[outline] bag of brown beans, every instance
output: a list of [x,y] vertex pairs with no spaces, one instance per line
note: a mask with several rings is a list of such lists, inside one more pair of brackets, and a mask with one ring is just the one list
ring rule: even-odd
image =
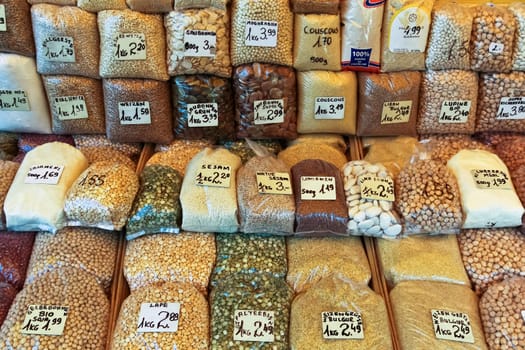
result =
[[0,231],[0,282],[12,285],[17,290],[22,289],[26,278],[26,274],[31,255],[33,250],[33,246],[35,238],[35,233],[25,232],[14,232]]
[[173,0],[124,0],[130,9],[141,12],[148,13],[163,13],[170,12],[173,8]]
[[9,52],[29,56],[35,56],[35,49],[31,21],[30,6],[26,1],[12,0],[0,0],[0,52]]
[[127,8],[126,0],[77,0],[77,6],[82,9],[86,11],[93,12],[97,12],[105,10],[123,10]]
[[279,152],[278,157],[281,160],[289,167],[291,167],[304,160],[313,159],[319,159],[333,164],[338,168],[342,168],[348,161],[343,149],[342,150],[338,144],[322,143],[313,143],[304,142],[291,145]]

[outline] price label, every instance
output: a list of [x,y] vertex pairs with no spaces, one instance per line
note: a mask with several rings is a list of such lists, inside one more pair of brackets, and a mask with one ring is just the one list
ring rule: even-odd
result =
[[36,165],[29,168],[24,182],[27,184],[40,184],[57,185],[64,169],[64,166],[48,165]]
[[371,200],[381,200],[394,202],[395,198],[394,189],[394,184],[393,180],[389,177],[384,178],[370,175],[363,175],[359,177],[359,181],[361,192],[361,198]]
[[0,31],[4,31],[3,32],[7,31],[6,18],[5,9],[5,5],[1,4],[0,5]]
[[500,43],[492,42],[489,45],[489,53],[495,54],[499,54],[503,53],[504,49],[504,44]]
[[439,119],[439,123],[447,124],[460,123],[466,123],[470,114],[471,105],[471,101],[465,100],[458,100],[454,101],[443,101],[440,113]]
[[59,120],[65,120],[84,119],[88,118],[87,108],[85,101],[84,96],[66,96],[62,97],[56,97],[54,100],[54,107],[58,116]]
[[148,101],[132,101],[130,102],[119,102],[118,108],[119,110],[119,117],[121,125],[151,124],[150,106]]
[[394,15],[390,30],[389,50],[392,52],[423,52],[425,51],[430,25],[430,15],[428,11],[421,7],[410,7],[401,11]]
[[178,324],[180,316],[180,303],[142,303],[137,324],[137,333],[155,332],[159,333],[176,332],[178,329]]
[[246,341],[269,342],[274,342],[274,326],[275,320],[273,311],[245,310],[236,310],[234,314],[234,324],[233,337],[234,341]]
[[23,325],[20,332],[24,334],[55,336],[59,336],[63,334],[68,314],[68,307],[64,306],[42,305],[29,305]]
[[184,57],[216,57],[216,32],[209,31],[195,30],[186,30],[184,34]]
[[470,321],[468,315],[463,313],[440,310],[435,310],[431,310],[432,321],[434,328],[435,335],[437,339],[457,341],[457,342],[474,343],[474,338]]
[[114,56],[116,60],[146,60],[147,56],[146,47],[146,41],[145,34],[141,33],[127,33],[123,34],[118,34],[116,37],[114,47]]
[[385,102],[383,105],[381,121],[381,124],[385,124],[404,123],[408,122],[410,118],[411,109],[412,105],[412,101],[393,101],[389,102]]
[[504,97],[500,99],[500,103],[496,117],[497,120],[521,120],[525,119],[525,97]]
[[105,173],[101,175],[92,173],[93,172],[88,171],[85,175],[78,183],[79,186],[98,187],[104,185],[106,177]]
[[258,100],[254,101],[254,124],[258,125],[280,123],[284,122],[284,99],[274,99],[272,100]]
[[49,61],[60,62],[75,62],[76,60],[75,56],[74,41],[73,37],[61,36],[50,36],[43,40],[42,44],[43,50],[43,55],[45,59]]
[[301,200],[336,200],[336,192],[335,177],[319,176],[301,176]]
[[510,177],[504,171],[495,169],[474,169],[470,171],[477,188],[482,189],[502,189],[509,190],[514,189],[510,181]]
[[244,33],[245,37],[245,46],[271,47],[277,47],[278,23],[274,21],[261,21],[247,20]]
[[216,127],[219,125],[218,116],[218,103],[198,103],[196,104],[187,104],[187,110],[189,119],[188,120],[188,127]]
[[0,110],[5,111],[30,111],[29,100],[25,91],[21,90],[0,90]]
[[289,174],[284,172],[257,172],[256,176],[258,187],[258,192],[262,194],[285,194],[292,195],[292,189]]
[[316,97],[315,101],[314,114],[314,119],[344,119],[345,103],[345,97]]
[[197,175],[195,179],[195,184],[200,186],[223,187],[228,188],[230,187],[231,173],[231,166],[212,164],[203,164]]
[[364,335],[363,324],[361,314],[350,311],[344,312],[322,312],[321,317],[322,321],[323,339],[364,339]]

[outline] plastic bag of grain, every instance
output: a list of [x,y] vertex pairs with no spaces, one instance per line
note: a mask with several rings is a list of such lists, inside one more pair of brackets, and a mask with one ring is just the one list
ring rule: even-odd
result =
[[473,134],[475,130],[478,89],[478,77],[475,72],[459,70],[446,70],[442,71],[428,71],[422,74],[419,107],[419,112],[417,124],[417,133],[422,134],[451,133],[458,133]]
[[515,2],[509,6],[509,10],[511,11],[514,16],[516,23],[515,41],[514,44],[513,61],[512,70],[519,71],[525,71],[525,3],[519,2]]
[[35,49],[31,21],[30,6],[26,1],[12,0],[2,0],[0,3],[0,52],[9,52],[27,56],[35,56]]
[[100,46],[96,15],[72,6],[58,6],[47,4],[32,5],[31,12],[36,49],[37,69],[40,74],[59,74],[78,75],[93,78],[99,78]]
[[386,72],[412,70],[425,70],[425,53],[431,20],[431,11],[435,0],[386,0],[385,11],[382,28],[382,42],[381,71]]
[[[72,267],[63,267],[45,274],[33,283],[25,287],[16,297],[4,323],[0,330],[0,347],[7,349],[11,348],[18,349],[30,348],[35,350],[54,349],[90,349],[103,350],[106,346],[110,308],[109,302],[102,288],[97,282],[93,276],[86,272]],[[43,330],[47,322],[52,323],[51,333],[58,336],[51,336]],[[35,328],[39,328],[41,332],[30,332]],[[43,312],[48,317],[40,317]],[[43,322],[35,321],[43,319]]]
[[337,14],[339,10],[339,0],[292,0],[291,5],[293,12],[298,13],[303,13],[326,14]]
[[287,283],[292,287],[296,294],[302,293],[318,283],[321,279],[334,274],[339,274],[345,278],[349,279],[356,283],[367,285],[371,278],[371,271],[363,245],[360,239],[355,237],[288,237],[287,244],[288,272],[286,276]]
[[348,220],[348,211],[346,203],[342,175],[340,170],[334,164],[318,159],[307,159],[296,164],[291,168],[293,191],[295,197],[296,211],[296,223],[295,234],[305,236],[346,235]]
[[109,230],[120,230],[125,225],[131,210],[132,205],[139,188],[139,180],[134,170],[123,164],[109,160],[92,163],[74,182],[68,192],[64,206],[69,226],[79,226],[94,227]]
[[82,9],[91,12],[97,12],[105,10],[123,10],[128,8],[127,3],[126,5],[126,0],[77,0],[77,6]]
[[86,147],[82,148],[82,152],[88,160],[90,164],[99,161],[109,160],[117,163],[121,163],[129,167],[130,169],[135,170],[137,165],[133,160],[122,152],[114,148],[107,146],[102,146],[98,147]]
[[77,76],[58,75],[60,76],[44,76],[42,77],[48,100],[52,118],[52,129],[54,134],[96,134],[105,133],[105,125],[104,102],[102,85],[101,80]]
[[3,208],[5,199],[18,169],[20,164],[15,162],[9,161],[0,160],[0,172],[2,175],[0,178],[0,230],[6,228],[5,214]]
[[270,63],[279,65],[292,66],[293,62],[293,16],[287,0],[233,0],[231,8],[232,23],[231,40],[231,59],[233,67],[253,62]]
[[88,228],[65,227],[54,234],[47,232],[39,232],[36,236],[31,257],[27,271],[26,285],[34,282],[49,272],[65,267],[73,267],[91,274],[106,291],[110,290],[116,261],[119,236],[117,232]]
[[342,153],[345,154],[348,149],[348,146],[343,136],[335,134],[319,134],[311,134],[299,135],[296,139],[287,141],[287,146],[290,147],[297,144],[304,143],[312,145],[322,144],[330,146]]
[[136,142],[169,143],[173,138],[173,123],[169,83],[155,80],[133,79],[104,79],[103,84],[106,119],[106,135],[113,142]]
[[473,291],[469,287],[450,283],[422,281],[406,281],[398,284],[390,293],[390,298],[398,336],[401,348],[406,349],[464,350],[487,350],[478,309],[478,299]]
[[124,0],[130,9],[141,12],[148,13],[163,13],[170,12],[173,8],[173,0]]
[[[172,282],[153,285],[146,288],[141,288],[129,295],[123,302],[112,338],[111,350],[125,349],[181,349],[208,350],[210,333],[208,304],[205,297],[194,287],[190,283]],[[161,318],[154,318],[153,326],[149,323],[151,315],[156,315],[160,312]],[[163,320],[164,315],[168,316]]]
[[309,142],[304,142],[291,145],[278,153],[278,158],[284,162],[289,168],[304,160],[315,159],[319,159],[333,164],[338,168],[342,168],[348,161],[344,152],[338,145],[323,143],[314,143],[314,148]]
[[357,93],[357,79],[354,72],[308,71],[308,72],[297,72],[297,98],[298,102],[297,121],[297,132],[301,134],[312,133],[334,133],[339,134],[354,135],[356,131]]
[[12,132],[17,132],[51,134],[51,124],[46,97],[40,76],[37,74],[35,60],[31,58],[13,54],[0,53],[0,112],[3,116],[0,120],[0,130]]
[[59,142],[52,142],[37,147],[27,153],[17,173],[4,202],[4,210],[6,217],[7,226],[10,230],[19,231],[35,231],[42,230],[55,232],[64,226],[66,220],[63,208],[67,192],[70,187],[77,178],[88,166],[88,161],[80,151],[67,144]]
[[290,317],[290,350],[310,349],[327,350],[344,350],[349,348],[358,350],[379,349],[393,349],[386,306],[383,298],[364,285],[355,282],[341,275],[332,275],[322,279],[307,291],[298,295],[292,302]]
[[491,147],[490,147],[468,135],[462,134],[439,134],[435,135],[421,135],[420,149],[424,151],[428,151],[428,155],[430,159],[437,161],[443,164],[446,164],[450,158],[463,149],[470,149],[472,150],[477,149],[491,151]]
[[81,150],[92,147],[107,147],[112,148],[121,152],[133,160],[138,159],[142,151],[142,143],[125,143],[113,142],[108,139],[105,135],[73,135],[74,142],[77,148]]
[[16,232],[0,231],[0,283],[7,283],[11,285],[17,290],[22,289],[26,276],[28,265],[32,254],[35,237],[35,233],[29,232]]
[[229,47],[230,41],[230,20],[227,11],[210,8],[204,9],[191,9],[178,12],[172,11],[164,17],[164,24],[166,28],[168,51],[168,73],[173,76],[183,74],[212,74],[226,78],[231,77],[232,69],[230,61],[230,51]]
[[129,10],[106,10],[98,13],[98,26],[101,39],[100,76],[104,78],[140,78],[166,81],[170,78],[167,72],[165,31],[161,15],[146,14]]
[[216,259],[216,250],[215,235],[211,233],[183,232],[176,235],[164,233],[140,237],[127,243],[123,266],[123,273],[128,283],[132,293],[141,288],[148,288],[158,283],[181,282],[190,283],[198,289],[202,294],[206,295],[211,273]]
[[[219,144],[240,157],[243,164],[244,164],[253,157],[257,156],[252,147],[248,143],[247,139],[240,139],[242,140],[228,141],[219,141],[218,145]],[[282,150],[282,146],[279,139],[260,139],[256,141],[251,141],[250,144],[255,142],[261,146],[265,147],[268,151],[274,154],[278,154]]]
[[314,70],[341,71],[341,64],[339,59],[341,48],[340,21],[339,15],[321,14],[294,14],[294,28],[293,67],[300,71]]
[[182,228],[189,231],[204,232],[226,232],[230,233],[238,231],[238,212],[236,188],[237,187],[236,174],[241,162],[240,158],[224,148],[206,148],[193,157],[187,166],[180,194],[180,200],[183,213]]
[[447,166],[457,179],[461,196],[461,202],[465,220],[462,228],[484,228],[521,226],[521,219],[525,211],[514,189],[508,169],[501,159],[493,153],[482,150],[461,150],[448,161]]
[[416,128],[421,77],[420,72],[404,72],[384,73],[376,74],[372,73],[360,72],[358,75],[359,97],[358,101],[357,128],[357,134],[360,136],[389,136],[406,135],[413,136],[417,135]]
[[162,146],[162,148],[166,147],[166,150],[162,150],[152,155],[146,163],[146,166],[158,164],[159,165],[165,165],[170,167],[179,172],[183,177],[187,166],[191,159],[205,148],[213,146],[208,141],[196,140],[174,140],[169,146]]
[[148,165],[143,170],[140,176],[140,188],[138,194],[135,199],[126,227],[126,238],[130,240],[144,235],[158,233],[178,233],[180,229],[181,216],[182,212],[179,200],[179,195],[183,178],[179,172],[169,166],[163,165]]
[[363,1],[341,0],[342,42],[342,50],[341,63],[343,70],[353,70],[375,72],[379,72],[380,66],[380,58],[381,30],[383,18],[384,6],[385,0],[369,0]]
[[232,88],[230,79],[223,78],[209,75],[185,75],[172,78],[171,82],[172,92],[172,100],[174,116],[174,129],[176,138],[193,139],[207,139],[212,141],[219,140],[230,140],[235,138],[235,119]]
[[425,62],[427,69],[433,70],[450,69],[460,69],[465,70],[470,69],[470,54],[469,50],[474,12],[468,8],[458,3],[446,3],[436,4],[432,11],[432,25],[428,41],[427,50],[427,54]]
[[386,137],[375,137],[363,139],[365,154],[364,160],[365,160],[371,163],[381,163],[396,177],[399,173],[410,161],[413,155],[418,150],[418,141],[415,137],[401,136],[392,138]]

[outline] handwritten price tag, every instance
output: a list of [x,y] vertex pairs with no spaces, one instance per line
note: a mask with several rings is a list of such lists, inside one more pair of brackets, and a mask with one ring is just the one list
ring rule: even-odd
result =
[[228,188],[230,187],[231,173],[231,167],[222,165],[212,164],[203,164],[200,170],[195,179],[195,184],[200,186],[223,187]]
[[145,34],[141,33],[127,33],[123,34],[118,34],[115,41],[114,48],[115,46],[114,56],[116,60],[146,60],[147,57],[146,42]]
[[505,171],[494,169],[474,169],[470,171],[477,188],[484,189],[502,189],[509,190],[513,189],[510,180],[509,175],[504,172]]
[[62,62],[75,62],[76,60],[75,56],[74,41],[73,37],[61,36],[49,36],[43,41],[42,46],[44,50],[44,58],[49,61]]
[[289,173],[280,172],[257,172],[256,175],[258,187],[258,192],[262,194],[292,194],[292,190]]
[[26,175],[25,182],[27,184],[40,184],[57,185],[64,169],[64,166],[46,165],[36,165],[31,167]]
[[503,53],[504,49],[504,44],[500,43],[492,42],[489,45],[489,53],[495,54],[499,54]]
[[3,32],[7,31],[6,18],[5,9],[5,5],[1,4],[0,5],[0,31],[4,31]]
[[412,101],[393,101],[389,102],[384,102],[382,112],[381,124],[405,123],[409,121],[412,104]]
[[215,127],[219,125],[218,114],[218,103],[199,103],[195,104],[187,104],[188,117],[189,115],[188,124],[189,127]]
[[322,322],[323,338],[328,339],[364,339],[364,335],[363,324],[361,314],[350,311],[344,312],[322,312],[321,316]]
[[277,47],[278,27],[278,23],[274,21],[259,21],[247,20],[244,33],[245,37],[245,46],[271,47]]
[[236,341],[246,341],[269,342],[274,342],[274,324],[275,320],[273,311],[243,310],[236,310],[234,314],[234,328],[233,339]]
[[272,100],[258,100],[254,101],[254,124],[258,125],[280,123],[284,122],[284,99],[274,99]]
[[301,200],[336,200],[336,190],[335,177],[315,176],[301,176]]
[[26,334],[58,336],[62,335],[64,330],[68,314],[68,307],[63,306],[43,305],[29,305],[21,331],[21,333]]
[[314,111],[314,119],[344,119],[345,103],[345,97],[316,97],[315,102]]
[[22,90],[0,90],[0,110],[7,111],[31,111],[28,98],[26,92]]
[[151,124],[150,106],[148,101],[133,101],[131,102],[119,102],[118,106],[120,123],[123,125],[148,124]]
[[63,97],[56,97],[54,100],[54,106],[60,120],[65,120],[84,119],[88,118],[87,108],[85,101],[84,96],[65,96]]
[[215,57],[216,53],[216,32],[197,30],[186,30],[184,34],[184,57]]
[[178,331],[178,324],[180,317],[180,303],[142,303],[141,306],[137,326],[137,332],[141,333],[150,332],[166,333],[170,331],[172,333]]
[[500,103],[496,117],[497,120],[521,120],[525,119],[525,97],[504,97],[500,99]]
[[368,175],[364,175],[359,177],[359,181],[361,192],[361,196],[363,199],[374,200],[380,200],[389,201],[393,202],[395,200],[394,187],[394,181],[390,178],[386,178]]
[[470,321],[468,315],[463,313],[440,310],[435,310],[431,310],[432,321],[434,328],[435,335],[437,339],[449,340],[468,343],[474,343],[474,338]]
[[439,123],[449,124],[456,123],[466,123],[470,114],[471,105],[471,101],[465,100],[459,100],[455,101],[443,101],[441,109],[439,119]]

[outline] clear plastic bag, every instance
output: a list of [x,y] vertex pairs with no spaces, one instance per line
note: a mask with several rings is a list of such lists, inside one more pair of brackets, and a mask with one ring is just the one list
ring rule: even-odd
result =
[[335,0],[291,0],[291,6],[294,13],[303,13],[326,14],[337,14],[339,10],[339,1]]
[[124,0],[130,9],[141,12],[148,13],[167,13],[173,9],[173,0]]
[[216,248],[215,235],[211,233],[183,232],[176,235],[170,234],[159,234],[140,237],[127,243],[123,266],[123,273],[132,292],[145,288],[149,288],[159,283],[181,282],[190,283],[198,289],[202,294],[206,295],[211,273],[216,259]]
[[[324,278],[307,291],[298,295],[292,303],[290,318],[290,350],[310,349],[327,350],[344,350],[349,348],[358,350],[379,349],[386,350],[393,349],[386,306],[382,297],[374,292],[366,286],[348,279],[341,275],[332,275]],[[324,324],[324,313],[337,313],[341,316],[348,318],[350,312],[358,314],[361,322],[356,321],[344,324],[350,327],[354,326],[355,332],[363,334],[363,339],[346,338],[342,339],[330,339],[325,333],[327,329],[339,331],[345,327],[340,328],[336,325],[331,327]]]
[[0,32],[0,51],[5,52],[9,52],[27,56],[34,56],[35,52],[34,39],[32,29],[30,10],[30,6],[27,1],[11,0],[3,0],[0,6],[4,6],[4,30]]
[[413,155],[417,151],[418,145],[418,141],[416,138],[405,136],[399,136],[394,138],[384,137],[367,138],[363,139],[364,148],[366,153],[364,159],[365,160],[371,163],[382,163],[395,178],[403,168],[408,164]]
[[302,143],[297,143],[286,148],[278,154],[278,158],[283,161],[287,166],[291,167],[304,160],[315,159],[319,159],[333,164],[338,168],[340,168],[346,164],[348,160],[344,152],[339,147],[332,144],[322,143],[314,143],[313,145],[307,142]]
[[[251,158],[256,156],[256,154],[250,145],[248,143],[246,138],[241,140],[231,141],[219,141],[219,144],[240,157],[243,164],[249,161]],[[282,146],[279,140],[274,140],[270,139],[266,140],[259,139],[259,140],[249,142],[251,143],[255,142],[260,145],[266,148],[269,153],[278,154],[282,150]]]
[[123,10],[127,8],[126,0],[77,0],[77,6],[82,9],[88,11],[93,12],[97,12],[105,10]]
[[299,135],[296,139],[287,141],[287,146],[290,147],[297,144],[303,143],[307,144],[311,146],[313,145],[322,144],[330,146],[334,148],[344,155],[348,151],[348,146],[346,141],[342,135],[332,134],[307,134],[303,135]]
[[354,237],[288,237],[287,244],[288,272],[286,276],[287,283],[292,287],[296,294],[302,293],[318,283],[323,278],[335,274],[339,274],[352,281],[366,286],[370,282],[371,276],[371,271],[363,245],[360,238]]
[[222,10],[227,10],[227,7],[231,1],[227,0],[174,0],[174,10],[183,10],[193,8],[206,8],[211,7],[216,8]]
[[172,103],[174,107],[174,129],[176,138],[191,139],[205,139],[213,141],[218,140],[230,140],[235,138],[235,114],[233,100],[233,93],[231,83],[229,79],[206,75],[185,75],[176,77],[171,79],[172,93]]
[[33,249],[35,234],[27,232],[12,232],[0,231],[0,283],[7,283],[11,285],[17,290],[22,289],[26,276],[27,269]]
[[15,298],[18,292],[13,286],[7,283],[0,282],[0,323],[2,325],[8,313],[13,301]]
[[124,164],[110,161],[100,161],[92,164],[75,180],[68,192],[64,206],[64,210],[67,217],[69,226],[79,226],[94,227],[109,230],[120,230],[125,225],[131,210],[132,205],[139,188],[139,180],[134,171]]
[[509,6],[509,10],[511,11],[514,16],[516,23],[516,27],[513,58],[513,63],[512,70],[517,71],[525,71],[525,4],[521,2],[515,2]]
[[491,151],[490,147],[468,135],[460,134],[440,134],[438,135],[422,135],[421,142],[422,147],[427,150],[430,158],[443,164],[446,164],[450,158],[463,149],[468,149],[473,150],[477,149]]
[[127,156],[122,152],[114,148],[107,146],[102,146],[98,147],[86,147],[82,148],[82,153],[85,155],[89,162],[91,164],[98,161],[110,161],[114,162],[121,163],[129,167],[130,169],[135,170],[137,165],[131,158]]
[[82,151],[83,149],[93,147],[107,147],[112,148],[119,151],[123,153],[129,157],[133,160],[138,159],[142,151],[142,143],[125,143],[113,142],[108,139],[105,135],[74,135],[73,137],[76,147]]
[[205,148],[207,147],[211,147],[210,141],[198,140],[174,140],[171,144],[167,146],[165,150],[162,150],[152,155],[152,157],[148,159],[146,166],[154,165],[156,164],[169,166],[184,176],[187,166],[191,159]]
[[216,234],[217,252],[217,260],[211,278],[211,286],[215,287],[225,279],[232,275],[239,274],[247,274],[251,276],[257,276],[262,273],[269,274],[277,278],[284,278],[287,273],[286,243],[284,237],[271,237],[255,235],[229,234]]
[[179,233],[182,211],[179,201],[179,196],[183,178],[179,172],[168,166],[162,165],[150,165],[145,167],[140,176],[140,188],[133,205],[126,227],[126,239],[130,240],[147,234],[164,233]]
[[0,178],[0,230],[6,228],[6,223],[5,216],[3,208],[5,199],[18,169],[20,165],[16,162],[0,160],[0,172],[2,175]]

